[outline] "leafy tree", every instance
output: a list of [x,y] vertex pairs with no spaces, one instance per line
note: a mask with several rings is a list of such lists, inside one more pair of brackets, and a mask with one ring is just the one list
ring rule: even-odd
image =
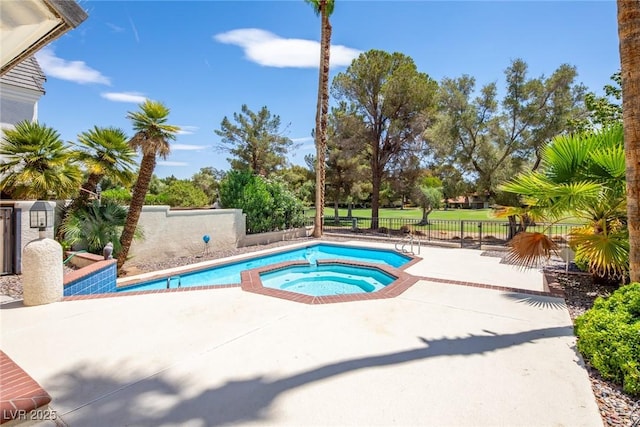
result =
[[291,194],[282,183],[254,175],[248,170],[240,171],[232,169],[220,183],[220,194],[223,207],[241,209],[247,215],[247,233],[258,233],[277,230],[282,230],[303,225],[304,219],[302,214],[303,204]]
[[419,150],[422,140],[422,135],[434,113],[436,99],[437,83],[426,74],[418,72],[414,62],[411,58],[400,53],[391,54],[380,50],[370,50],[357,57],[345,72],[338,74],[333,81],[332,92],[337,99],[345,101],[350,111],[362,121],[365,131],[362,141],[361,151],[366,153],[370,166],[372,189],[371,199],[372,207],[372,228],[377,228],[382,182],[388,170],[403,153]]
[[[524,208],[505,208],[504,216],[514,213],[524,214],[535,220],[541,219],[558,222],[568,214],[582,220],[586,225],[571,232],[570,244],[576,252],[576,257],[585,259],[591,272],[598,276],[620,279],[627,274],[629,263],[629,242],[627,226],[625,187],[625,159],[622,126],[617,125],[596,132],[579,135],[568,135],[556,137],[542,152],[542,166],[540,170],[521,174],[503,186],[503,190],[521,195]],[[521,232],[511,241],[511,258],[525,265],[536,264],[541,257],[548,257],[555,248],[555,243],[543,232]]]
[[286,184],[288,189],[295,194],[306,205],[312,204],[314,191],[314,176],[312,171],[300,165],[291,165],[290,167],[279,170],[275,175],[278,179],[280,179]]
[[445,202],[445,211],[447,208],[446,200],[456,198],[469,192],[472,183],[467,182],[459,169],[449,164],[441,164],[433,167],[433,172],[435,176],[439,178],[442,184],[442,191]]
[[622,93],[621,86],[622,78],[620,72],[617,72],[610,77],[614,84],[608,84],[604,86],[605,96],[598,96],[592,92],[587,93],[584,100],[586,109],[588,114],[587,118],[577,121],[576,128],[583,130],[594,130],[603,127],[607,127],[622,122],[622,107],[621,102]]
[[422,210],[422,218],[420,224],[424,225],[428,224],[428,215],[435,209],[440,208],[443,196],[442,183],[437,177],[426,175],[420,181],[414,192],[414,196]]
[[232,123],[226,116],[222,120],[220,129],[214,131],[218,136],[222,137],[221,141],[217,146],[217,150],[229,152],[233,156],[227,159],[234,170],[249,170],[253,173],[267,177],[275,171],[287,164],[286,154],[294,143],[287,137],[283,136],[280,117],[272,115],[265,105],[258,113],[251,111],[246,105],[242,105],[240,114],[234,112],[233,119],[236,124]]
[[158,175],[153,174],[149,184],[149,188],[148,193],[151,194],[157,195],[163,193],[166,189],[168,184],[162,179],[157,176]]
[[313,237],[321,237],[324,222],[325,182],[325,156],[327,148],[327,127],[329,107],[329,86],[330,46],[332,27],[329,18],[333,12],[335,5],[335,0],[305,0],[305,2],[311,5],[314,9],[315,13],[321,17],[321,37],[318,90],[317,101],[315,138],[316,142],[316,157],[318,161],[316,169],[316,207]]
[[195,186],[204,192],[208,198],[209,204],[213,204],[217,197],[218,186],[219,181],[224,177],[224,172],[211,167],[204,167],[192,176],[191,180]]
[[5,129],[0,147],[0,155],[5,156],[0,165],[0,190],[15,199],[41,199],[46,200],[67,198],[76,194],[82,180],[82,176],[71,149],[62,141],[58,132],[52,128],[36,122],[23,121],[17,124],[14,129]]
[[423,172],[423,170],[420,164],[420,159],[416,153],[406,153],[398,162],[393,165],[388,174],[389,187],[393,192],[392,198],[397,199],[398,197],[401,201],[400,207],[404,210],[404,205],[411,197]]
[[339,221],[338,211],[340,202],[347,202],[350,206],[354,198],[359,196],[362,191],[361,182],[365,181],[368,174],[367,160],[362,151],[360,141],[364,128],[361,121],[357,116],[347,113],[345,104],[341,103],[338,107],[333,109],[329,121],[328,155],[327,160],[328,179],[326,181],[330,197],[332,196],[334,201],[334,215],[335,221]]
[[126,260],[135,232],[143,205],[156,164],[157,155],[164,159],[170,152],[169,140],[175,140],[179,127],[166,123],[170,110],[163,104],[156,101],[147,100],[139,106],[140,111],[129,112],[126,117],[132,121],[135,135],[128,141],[133,150],[138,150],[143,154],[138,178],[133,188],[131,201],[120,241],[122,249],[118,258],[118,267],[120,271]]
[[209,198],[203,191],[190,181],[186,180],[177,180],[168,186],[166,192],[162,194],[165,197],[168,204],[173,207],[203,207],[209,205]]
[[627,192],[627,212],[629,225],[630,255],[630,277],[632,281],[640,282],[640,128],[638,124],[640,120],[640,3],[636,1],[617,0],[618,15],[617,15],[620,49],[622,84],[622,101],[625,147]]
[[541,149],[555,136],[571,130],[569,121],[582,116],[584,87],[574,83],[577,73],[575,68],[568,65],[562,65],[549,77],[527,78],[527,63],[519,59],[512,62],[505,72],[506,82],[505,95],[500,103],[497,98],[497,83],[487,84],[475,95],[475,78],[467,75],[455,79],[444,78],[440,86],[440,105],[441,111],[438,122],[427,134],[434,156],[449,164],[457,164],[466,172],[475,174],[478,193],[494,195],[498,184],[531,164],[533,170],[539,166]]

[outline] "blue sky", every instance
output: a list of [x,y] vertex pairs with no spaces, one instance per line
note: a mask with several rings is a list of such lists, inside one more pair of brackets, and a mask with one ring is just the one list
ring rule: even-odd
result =
[[[301,145],[289,158],[293,163],[304,164],[304,155],[315,152],[310,134],[314,124],[318,72],[320,24],[311,7],[303,1],[84,1],[79,2],[90,15],[83,24],[38,52],[37,57],[47,75],[46,92],[39,104],[39,121],[57,129],[65,140],[75,140],[78,133],[96,126],[118,126],[131,136],[133,132],[125,114],[137,110],[137,104],[146,98],[164,102],[171,109],[170,122],[184,129],[172,145],[172,154],[156,167],[156,175],[187,178],[206,165],[228,170],[227,154],[214,150],[220,138],[214,133],[225,115],[230,117],[246,103],[254,112],[264,106],[281,118],[287,136]],[[475,76],[478,86],[494,81],[503,85],[503,72],[513,59],[522,58],[528,63],[531,76],[549,75],[564,62],[578,67],[579,81],[598,94],[619,66],[615,1],[534,1],[469,1],[337,1],[332,21],[332,76],[344,70],[355,56],[372,48],[411,55],[419,69],[437,80],[467,74]]]

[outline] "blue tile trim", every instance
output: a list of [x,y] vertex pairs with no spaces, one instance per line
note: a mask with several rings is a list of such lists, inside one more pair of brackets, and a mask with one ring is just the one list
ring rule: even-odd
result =
[[91,274],[78,279],[68,284],[64,288],[64,296],[87,295],[107,293],[116,292],[116,287],[117,271],[116,264],[113,263]]

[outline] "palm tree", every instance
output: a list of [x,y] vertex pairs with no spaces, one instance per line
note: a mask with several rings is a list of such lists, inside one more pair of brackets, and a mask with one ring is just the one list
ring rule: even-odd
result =
[[[502,215],[519,214],[535,220],[561,221],[565,216],[570,215],[583,221],[584,225],[571,231],[569,244],[576,252],[576,257],[586,261],[591,272],[598,276],[609,278],[623,278],[628,272],[629,243],[627,225],[627,210],[625,192],[625,162],[623,132],[621,125],[615,125],[594,133],[556,137],[542,152],[542,166],[540,170],[522,174],[500,188],[504,191],[521,194],[525,208],[506,208]],[[543,232],[525,232],[516,235],[510,243],[510,258],[522,265],[533,265],[556,249],[555,243]]]
[[97,184],[107,175],[113,183],[128,186],[134,178],[135,152],[128,144],[126,134],[120,129],[113,127],[104,128],[96,126],[92,129],[82,133],[78,136],[77,155],[80,161],[86,166],[88,175],[79,195],[74,201],[79,205],[86,204],[91,194],[96,192]]
[[0,145],[0,155],[4,156],[4,160],[0,164],[0,191],[5,192],[15,199],[64,199],[74,194],[79,187],[82,177],[79,167],[74,162],[72,152],[60,137],[59,133],[52,128],[36,122],[24,121],[17,124],[14,129],[5,129],[3,139]]
[[174,140],[180,128],[166,123],[170,110],[161,102],[147,100],[139,105],[140,111],[130,112],[126,115],[133,123],[135,134],[129,141],[130,148],[141,151],[142,155],[138,177],[132,191],[132,197],[124,228],[120,239],[121,251],[118,257],[118,271],[124,266],[134,236],[144,201],[156,164],[157,155],[164,159],[170,152],[169,140]]
[[316,194],[315,203],[316,207],[313,237],[322,237],[324,219],[325,181],[325,161],[327,145],[327,123],[329,104],[329,91],[328,87],[330,59],[330,45],[332,28],[329,19],[334,10],[335,0],[304,0],[314,8],[315,13],[321,17],[321,39],[319,73],[318,95],[317,102],[315,137],[316,141]]
[[[62,213],[61,224],[65,224],[71,213],[88,204],[91,195],[95,195],[97,187],[103,177],[108,176],[112,182],[128,186],[134,177],[135,153],[128,144],[126,134],[120,129],[112,127],[101,128],[96,126],[92,129],[82,133],[78,137],[77,150],[74,154],[78,160],[85,165],[88,175],[81,187],[81,191],[69,206],[64,209]],[[63,227],[59,227],[57,237],[61,241],[64,236]]]
[[623,113],[626,167],[627,195],[627,211],[630,247],[629,261],[631,281],[640,282],[640,139],[640,2],[636,0],[617,0],[618,10],[617,18],[618,22],[619,45],[621,62]]

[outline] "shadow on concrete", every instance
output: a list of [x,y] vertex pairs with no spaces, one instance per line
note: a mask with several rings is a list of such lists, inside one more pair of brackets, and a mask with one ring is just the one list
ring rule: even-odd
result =
[[[280,379],[272,379],[265,375],[243,380],[231,380],[218,387],[213,387],[196,396],[188,397],[184,395],[179,382],[168,378],[159,373],[132,383],[118,381],[98,372],[99,368],[88,366],[78,367],[71,372],[63,373],[50,391],[53,395],[53,407],[60,405],[72,409],[66,414],[59,414],[72,425],[110,426],[121,425],[141,426],[178,425],[199,425],[214,426],[257,421],[277,423],[270,415],[271,404],[284,393],[307,384],[359,370],[391,366],[434,357],[481,354],[550,338],[573,335],[572,328],[567,326],[540,329],[510,334],[500,334],[486,330],[487,335],[474,335],[458,338],[446,338],[430,340],[418,336],[421,345],[415,349],[336,362]],[[192,372],[194,376],[223,371],[225,367],[217,365],[205,368],[204,372]],[[318,402],[319,407],[325,405],[331,410],[331,397],[327,396],[327,402]],[[218,374],[210,381],[214,383],[225,374]],[[357,393],[367,393],[367,385],[363,386]],[[230,378],[236,372],[225,375]]]
[[0,304],[0,311],[5,310],[21,308],[27,307],[28,306],[24,305],[23,300],[19,299],[20,300],[16,300],[7,302]]
[[525,304],[533,307],[545,309],[550,309],[561,310],[566,309],[566,305],[563,299],[555,297],[533,295],[513,292],[511,293],[504,293],[503,297],[519,303]]

